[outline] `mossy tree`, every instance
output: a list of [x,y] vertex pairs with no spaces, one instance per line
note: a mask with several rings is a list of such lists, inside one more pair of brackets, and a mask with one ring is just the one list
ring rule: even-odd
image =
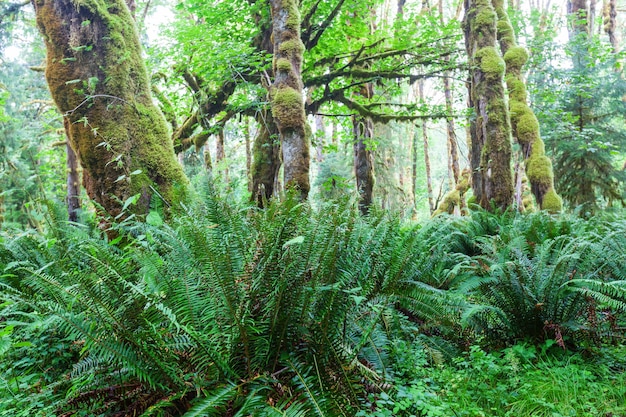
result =
[[310,189],[309,174],[310,157],[309,152],[309,138],[307,133],[303,94],[302,71],[302,65],[303,53],[305,48],[300,36],[301,19],[298,1],[294,0],[270,0],[273,31],[272,35],[274,55],[273,65],[274,79],[270,89],[270,95],[272,114],[278,128],[281,142],[285,186],[297,189],[303,199],[307,198]]
[[46,77],[54,101],[66,120],[68,137],[81,162],[83,169],[83,183],[89,196],[109,214],[115,216],[121,213],[125,201],[135,195],[139,195],[134,210],[145,213],[154,198],[164,199],[166,204],[171,204],[175,194],[174,187],[178,184],[184,186],[186,179],[175,157],[164,117],[152,101],[149,82],[134,21],[126,2],[118,0],[33,0],[38,26],[43,36],[47,51]]
[[553,212],[558,212],[562,210],[562,201],[554,189],[554,178],[551,160],[545,155],[545,146],[539,132],[539,124],[533,110],[529,107],[525,81],[522,75],[522,68],[529,58],[526,49],[517,44],[514,31],[505,8],[503,0],[491,0],[498,18],[497,27],[497,35],[506,66],[506,82],[509,94],[509,107],[513,136],[520,145],[525,161],[526,173],[534,196],[540,208]]
[[266,201],[273,197],[280,167],[280,146],[278,129],[270,111],[266,110],[260,110],[257,116],[257,121],[258,127],[252,150],[251,177],[252,184],[251,191],[252,199],[256,202],[259,207],[263,207]]
[[465,0],[465,14],[464,25],[465,41],[470,65],[469,90],[470,106],[474,113],[470,129],[471,137],[471,151],[472,185],[476,202],[486,209],[493,207],[505,209],[513,203],[513,183],[511,165],[511,129],[509,112],[503,78],[505,70],[505,63],[496,48],[497,42],[496,33],[497,16],[490,0]]

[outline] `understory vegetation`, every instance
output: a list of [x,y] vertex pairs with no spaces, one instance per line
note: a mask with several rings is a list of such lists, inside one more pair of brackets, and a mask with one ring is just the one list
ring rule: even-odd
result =
[[353,201],[328,202],[315,209],[290,197],[263,210],[232,204],[209,188],[180,206],[168,219],[156,209],[142,222],[132,216],[110,224],[105,232],[92,221],[85,224],[67,223],[61,209],[48,203],[45,230],[5,231],[0,238],[1,304],[0,321],[0,415],[27,416],[486,416],[626,416],[626,359],[623,354],[626,297],[626,217],[608,214],[585,220],[564,215],[503,213],[495,214],[477,210],[465,218],[442,216],[417,224],[383,212],[360,217]]

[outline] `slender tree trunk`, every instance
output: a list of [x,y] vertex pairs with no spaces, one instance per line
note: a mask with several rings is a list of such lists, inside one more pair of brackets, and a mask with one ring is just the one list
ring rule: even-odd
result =
[[257,115],[258,128],[252,151],[253,156],[251,168],[252,188],[252,199],[261,209],[264,205],[264,202],[269,200],[274,194],[276,181],[280,167],[280,146],[278,129],[272,118],[271,112],[263,110]]
[[67,185],[67,196],[68,218],[70,222],[78,222],[78,213],[81,207],[80,200],[80,183],[77,157],[74,151],[71,147],[69,141],[67,141],[66,146]]
[[151,200],[156,194],[170,204],[175,197],[174,184],[186,184],[187,180],[175,158],[165,119],[152,100],[149,82],[134,21],[125,2],[121,0],[33,0],[38,27],[43,36],[47,50],[46,77],[54,102],[67,120],[69,140],[83,167],[83,182],[88,194],[111,216],[120,215],[124,201],[134,195],[140,196],[133,210],[142,213],[149,209]]
[[510,116],[513,135],[521,147],[525,161],[525,170],[531,185],[531,190],[540,208],[553,212],[558,212],[562,210],[562,201],[555,191],[552,163],[545,153],[545,147],[539,132],[539,123],[533,111],[528,105],[528,101],[525,82],[522,73],[522,68],[528,58],[527,51],[522,47],[517,45],[514,32],[502,0],[491,0],[498,17],[498,38],[506,66],[506,81],[509,92],[509,100]]
[[373,158],[372,151],[368,148],[368,144],[373,138],[374,127],[371,119],[358,116],[354,116],[353,120],[354,138],[354,166],[357,189],[359,196],[359,206],[360,212],[364,215],[368,214],[373,200],[374,175],[373,168]]
[[[428,126],[425,118],[422,123],[422,134],[424,153],[425,168],[426,172],[427,190],[429,209],[429,213],[432,215],[434,212],[436,207],[435,206],[432,182],[431,169],[429,151],[429,147]],[[417,85],[418,95],[420,102],[423,102],[424,98],[423,87],[423,81],[420,80]]]
[[224,161],[226,157],[225,154],[225,140],[224,129],[219,129],[216,139],[216,163],[222,171],[223,175],[223,179],[227,184],[229,181],[229,171],[228,166],[224,166]]
[[[470,63],[470,103],[476,116],[472,136],[472,169],[475,174],[473,178],[474,194],[483,208],[491,210],[492,204],[497,208],[505,210],[513,203],[513,182],[511,166],[511,134],[510,119],[503,82],[505,63],[496,48],[496,27],[497,17],[490,0],[465,0],[466,13],[464,23],[465,41]],[[475,165],[480,155],[480,164]]]
[[297,0],[270,0],[273,28],[274,60],[273,64],[274,76],[274,82],[270,89],[272,112],[280,133],[284,171],[284,178],[285,186],[296,188],[299,192],[302,199],[306,199],[310,190],[309,173],[310,158],[309,153],[309,139],[307,134],[303,95],[303,87],[301,74],[302,58],[304,46],[300,38],[300,19],[299,4]]
[[318,163],[322,162],[324,160],[323,149],[326,134],[325,131],[323,116],[316,114],[315,117],[315,127],[316,149],[316,159]]
[[[449,156],[449,169],[452,173],[454,181],[451,187],[452,189],[459,182],[460,174],[458,151],[456,140],[454,119],[452,118],[453,108],[453,100],[451,88],[451,83],[448,71],[445,71],[443,79],[444,95],[445,99],[447,116],[446,121]],[[442,26],[445,24],[443,16],[443,0],[439,0],[439,6],[440,22]],[[450,64],[450,58],[447,54],[444,58],[444,65],[449,66]]]
[[251,168],[252,160],[251,148],[250,129],[250,121],[249,117],[245,117],[244,130],[244,136],[246,159],[246,171],[247,187],[249,192],[252,192],[253,187],[252,186]]
[[412,139],[411,154],[411,194],[413,205],[412,216],[413,220],[417,218],[417,200],[416,196],[417,180],[417,164],[418,156],[417,151],[418,141],[417,137],[418,135],[416,129],[412,125],[411,134]]

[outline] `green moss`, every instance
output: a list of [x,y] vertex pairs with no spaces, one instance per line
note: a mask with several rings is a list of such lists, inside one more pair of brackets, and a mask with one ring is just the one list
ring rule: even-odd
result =
[[532,111],[526,106],[526,111],[521,114],[518,114],[515,119],[516,123],[516,133],[519,141],[526,144],[533,143],[539,136],[539,126],[538,121],[536,117]]
[[483,47],[476,52],[476,58],[478,59],[480,68],[485,74],[487,78],[497,78],[502,77],[506,69],[504,61],[498,52],[495,47]]
[[527,175],[529,179],[532,184],[541,184],[547,186],[551,186],[552,182],[553,174],[551,160],[544,155],[540,156],[535,156],[531,155],[526,164]]
[[290,87],[285,86],[277,89],[273,94],[272,101],[272,114],[282,129],[297,127],[301,126],[303,123],[304,114],[303,103],[303,98],[301,93]]
[[506,78],[507,87],[509,91],[509,95],[512,101],[517,101],[525,103],[527,98],[527,93],[525,84],[517,75],[509,74]]
[[300,39],[292,39],[282,42],[279,46],[279,52],[289,57],[293,57],[295,55],[301,55],[304,51],[305,48],[304,45]]
[[528,61],[528,54],[525,48],[518,46],[513,46],[507,50],[507,51],[504,55],[504,60],[507,66],[512,68],[521,69],[524,64]]
[[276,69],[277,71],[281,71],[288,72],[292,70],[292,65],[290,61],[288,59],[284,58],[279,58],[276,62]]
[[562,211],[563,206],[563,202],[560,196],[555,192],[554,188],[550,188],[544,196],[542,204],[541,209],[546,210],[551,213],[557,213]]
[[486,28],[491,27],[495,25],[497,20],[497,16],[495,12],[488,2],[477,2],[476,7],[478,10],[473,23],[475,30],[481,30],[482,28]]
[[283,9],[287,11],[286,27],[291,30],[296,31],[299,33],[301,24],[301,17],[297,1],[295,0],[283,0],[281,5]]

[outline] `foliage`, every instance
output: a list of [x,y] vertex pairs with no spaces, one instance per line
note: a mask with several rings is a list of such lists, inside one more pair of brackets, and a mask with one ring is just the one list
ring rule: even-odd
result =
[[[3,314],[13,320],[26,314],[54,318],[65,349],[80,346],[79,360],[48,384],[43,385],[44,390],[54,387],[67,401],[52,396],[46,406],[56,405],[64,412],[87,410],[95,415],[162,410],[167,415],[246,412],[295,413],[298,409],[317,410],[316,415],[350,415],[361,406],[365,386],[380,387],[388,370],[387,329],[396,307],[414,317],[444,319],[451,309],[445,293],[417,280],[425,259],[413,256],[420,242],[412,232],[399,233],[399,221],[383,216],[360,220],[350,205],[328,205],[317,213],[291,199],[249,216],[209,194],[205,203],[191,203],[167,226],[154,211],[146,225],[129,220],[115,226],[116,240],[108,242],[86,228],[66,225],[53,215],[48,236],[25,233],[5,241],[0,258],[5,298],[16,306]],[[19,337],[29,336],[22,324],[14,328]],[[32,340],[30,349],[46,349]]]

